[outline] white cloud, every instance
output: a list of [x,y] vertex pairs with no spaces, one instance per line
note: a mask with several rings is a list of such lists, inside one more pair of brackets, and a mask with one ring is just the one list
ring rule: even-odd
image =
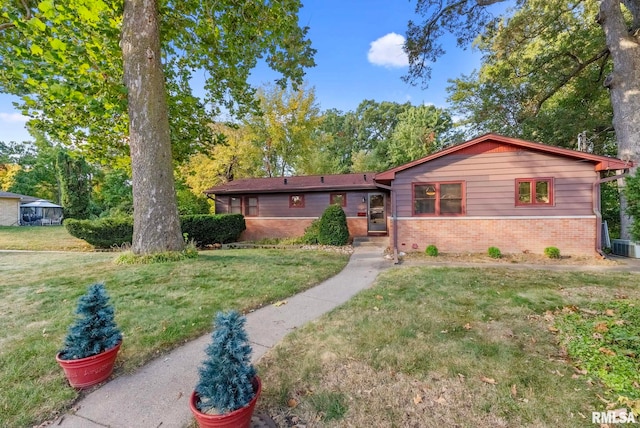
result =
[[372,42],[367,56],[370,63],[381,66],[398,68],[409,66],[408,56],[402,49],[405,40],[404,36],[392,32]]
[[11,123],[26,123],[29,119],[29,118],[18,113],[4,113],[0,112],[0,122]]

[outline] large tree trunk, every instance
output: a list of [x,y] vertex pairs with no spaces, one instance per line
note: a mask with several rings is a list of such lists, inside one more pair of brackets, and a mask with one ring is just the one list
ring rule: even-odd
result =
[[124,81],[128,91],[128,102],[130,150],[132,164],[134,217],[134,231],[132,249],[135,254],[182,250],[184,246],[178,215],[174,183],[170,136],[165,86],[160,54],[158,7],[156,0],[125,0],[121,46],[124,64]]
[[[605,34],[607,46],[610,52],[614,65],[612,74],[606,79],[605,85],[609,88],[613,110],[613,124],[616,135],[618,150],[617,154],[620,159],[632,161],[637,165],[631,171],[635,171],[640,160],[640,45],[639,32],[637,28],[630,34],[623,17],[620,0],[602,0],[598,20]],[[623,212],[627,205],[623,199],[621,209],[621,234],[623,239],[629,239],[629,227],[632,220]],[[628,0],[626,3],[638,6],[638,0]],[[632,13],[638,13],[640,8],[631,8]],[[634,22],[638,22],[638,16],[634,16]]]

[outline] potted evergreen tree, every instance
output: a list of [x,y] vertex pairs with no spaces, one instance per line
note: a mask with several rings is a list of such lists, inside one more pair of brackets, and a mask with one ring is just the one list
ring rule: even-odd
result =
[[200,428],[222,427],[237,428],[249,427],[255,406],[261,391],[261,380],[257,375],[250,358],[252,350],[244,326],[246,319],[236,311],[216,313],[211,342],[206,349],[206,358],[199,370],[200,378],[191,396],[190,407]]
[[64,346],[55,357],[57,361],[63,369],[71,386],[78,388],[86,388],[104,381],[111,375],[116,358],[122,342],[122,334],[115,322],[114,315],[114,310],[109,301],[109,297],[102,282],[88,286],[88,292],[79,298],[76,312],[78,316],[75,321],[70,327],[64,342]]

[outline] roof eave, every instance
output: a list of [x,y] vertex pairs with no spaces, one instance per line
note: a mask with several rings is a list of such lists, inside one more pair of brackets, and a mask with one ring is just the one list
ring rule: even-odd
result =
[[361,190],[370,190],[378,188],[374,183],[364,185],[341,185],[331,186],[297,187],[282,188],[268,189],[209,189],[202,192],[209,195],[221,195],[260,194],[288,193],[297,192],[327,192],[338,191]]
[[378,174],[373,178],[379,182],[389,182],[395,179],[396,173],[409,169],[413,167],[456,152],[485,141],[490,140],[526,148],[537,151],[541,151],[552,154],[580,159],[593,162],[596,171],[622,169],[626,169],[633,166],[633,162],[625,162],[615,158],[610,158],[603,156],[579,152],[572,150],[514,138],[504,136],[492,133],[488,133],[463,143],[452,146],[436,153]]
[[615,159],[611,159],[604,161],[598,162],[595,167],[596,171],[601,172],[599,171],[620,170],[624,170],[632,168],[634,165],[632,161],[626,162]]

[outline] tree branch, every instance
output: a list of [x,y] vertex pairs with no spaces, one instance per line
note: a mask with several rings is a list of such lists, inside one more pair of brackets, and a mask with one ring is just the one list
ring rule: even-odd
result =
[[609,56],[609,50],[606,48],[599,52],[594,56],[586,61],[578,64],[570,73],[560,80],[557,84],[544,94],[542,98],[537,101],[534,108],[534,114],[537,114],[540,110],[543,104],[556,93],[565,85],[571,81],[575,77],[581,73],[586,67],[604,57]]
[[483,7],[491,5],[502,2],[506,1],[504,0],[476,0],[477,5],[481,7]]
[[3,31],[9,28],[12,28],[16,26],[14,24],[9,22],[9,23],[0,24],[0,31]]
[[[28,5],[27,0],[20,0],[21,3],[25,10],[25,20],[30,20],[33,16],[31,10]],[[15,26],[16,25],[11,22],[7,22],[7,23],[0,24],[0,31],[3,31],[10,28],[14,28]]]
[[32,14],[28,4],[26,0],[21,0],[21,3],[25,9],[26,16],[25,17],[27,20],[32,18]]

